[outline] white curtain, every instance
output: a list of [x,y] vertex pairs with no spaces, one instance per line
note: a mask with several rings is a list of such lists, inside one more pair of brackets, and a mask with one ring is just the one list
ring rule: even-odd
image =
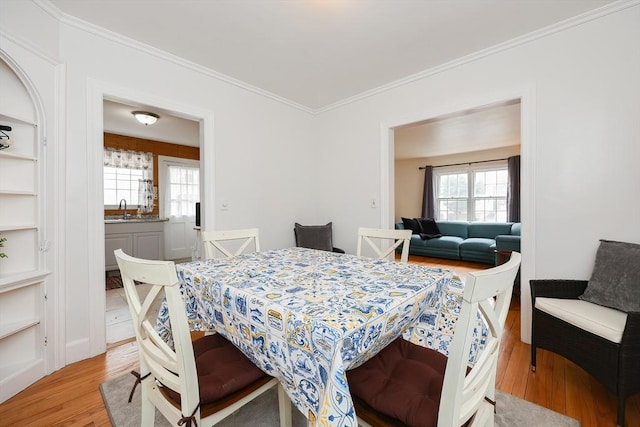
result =
[[148,213],[152,212],[154,204],[154,190],[152,180],[146,179],[142,180],[138,180],[139,184],[138,195],[138,203],[139,209],[141,213]]
[[171,218],[190,217],[195,217],[195,203],[199,201],[199,168],[180,165],[168,165],[168,185],[166,189],[167,210],[166,215]]

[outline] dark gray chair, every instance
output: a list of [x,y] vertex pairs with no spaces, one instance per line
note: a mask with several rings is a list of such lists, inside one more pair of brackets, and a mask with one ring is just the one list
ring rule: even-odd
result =
[[294,226],[294,231],[297,247],[301,247],[328,251],[345,254],[345,251],[339,248],[333,247],[332,236],[332,222],[330,222],[325,225],[302,225],[296,222]]

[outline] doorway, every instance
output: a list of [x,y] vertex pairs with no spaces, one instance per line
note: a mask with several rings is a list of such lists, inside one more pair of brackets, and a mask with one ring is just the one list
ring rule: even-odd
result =
[[105,124],[104,109],[104,101],[112,101],[130,106],[137,105],[153,107],[172,116],[197,122],[198,126],[198,143],[200,151],[200,197],[202,209],[202,224],[213,223],[213,210],[207,210],[206,206],[214,206],[213,190],[206,191],[202,185],[206,182],[213,183],[214,165],[213,112],[127,88],[108,86],[101,82],[90,80],[88,86],[88,136],[87,155],[89,163],[93,165],[88,178],[89,187],[92,191],[89,197],[89,235],[87,236],[89,252],[89,283],[93,297],[89,299],[90,324],[89,348],[91,356],[106,352],[106,318],[104,212],[103,187],[103,153]]
[[[527,283],[535,269],[535,259],[533,249],[535,245],[535,212],[533,208],[534,193],[535,151],[535,87],[526,87],[514,92],[501,96],[489,95],[473,100],[466,100],[458,105],[449,105],[433,111],[413,113],[381,123],[381,227],[386,228],[394,228],[396,212],[395,207],[396,194],[395,175],[395,145],[396,129],[414,124],[444,117],[466,111],[472,111],[494,105],[511,102],[518,100],[520,104],[520,151],[522,168],[521,173],[521,207],[522,241],[521,248],[522,254],[521,283]],[[526,343],[530,342],[531,308],[530,292],[527,285],[521,288],[521,340]],[[414,171],[418,176],[418,163]]]
[[[199,201],[199,122],[178,117],[155,106],[118,102],[105,99],[103,106],[103,120],[105,155],[104,162],[105,255],[106,273],[106,342],[108,346],[134,337],[134,332],[122,282],[113,253],[114,249],[123,249],[127,254],[146,259],[170,260],[181,262],[190,257],[195,235],[195,203]],[[165,158],[191,165],[188,177],[178,174],[177,178],[190,178],[188,182],[167,183],[165,175]],[[137,111],[148,111],[158,120],[153,124],[139,123],[133,114]],[[170,203],[165,197],[168,189],[178,187],[177,193]],[[148,291],[146,286],[140,285],[136,287],[142,299]],[[172,212],[166,208],[175,206],[179,212]],[[122,221],[125,216],[131,219]]]

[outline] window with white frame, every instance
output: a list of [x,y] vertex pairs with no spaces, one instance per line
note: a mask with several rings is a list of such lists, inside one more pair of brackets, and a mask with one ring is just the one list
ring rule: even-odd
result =
[[103,173],[104,203],[105,208],[118,208],[119,204],[122,199],[126,200],[128,206],[135,207],[139,206],[139,197],[140,181],[151,179],[153,175],[153,154],[112,148],[105,148],[104,151]]
[[167,167],[168,188],[167,213],[170,218],[183,217],[195,217],[195,203],[200,200],[199,179],[199,167],[195,167],[184,165],[172,164],[168,164]]
[[507,222],[507,196],[508,174],[506,162],[493,162],[489,165],[472,164],[463,166],[449,167],[435,170],[436,194],[436,218],[445,221],[456,221]]

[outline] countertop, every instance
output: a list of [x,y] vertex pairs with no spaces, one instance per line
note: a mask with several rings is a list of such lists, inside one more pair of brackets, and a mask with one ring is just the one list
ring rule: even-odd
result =
[[134,216],[128,217],[127,219],[123,219],[122,216],[117,217],[105,217],[104,224],[113,224],[136,223],[160,222],[165,222],[169,220],[168,218],[150,217],[146,217],[138,218]]

